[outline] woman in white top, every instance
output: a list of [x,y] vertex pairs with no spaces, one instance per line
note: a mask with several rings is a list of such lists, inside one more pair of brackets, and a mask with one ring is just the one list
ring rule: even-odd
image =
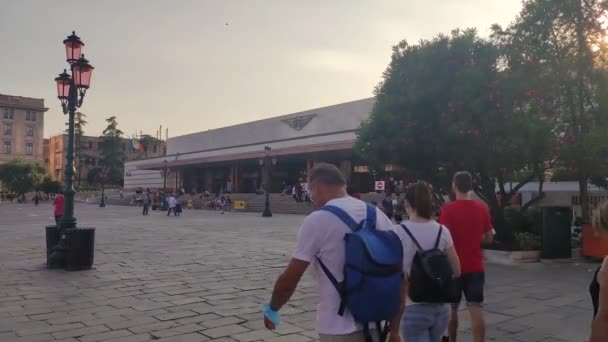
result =
[[[460,263],[453,244],[452,238],[448,230],[432,219],[433,209],[433,197],[429,185],[423,182],[419,182],[408,185],[405,194],[405,207],[410,219],[402,223],[416,240],[417,245],[407,233],[404,243],[412,246],[404,250],[404,272],[410,275],[411,267],[417,252],[421,249],[425,251],[437,248],[445,253],[451,267],[454,279],[460,275]],[[408,297],[401,325],[402,329],[402,338],[408,342],[440,342],[443,334],[447,328],[449,316],[449,306],[444,303],[415,303]],[[410,290],[413,283],[414,279],[410,278]]]

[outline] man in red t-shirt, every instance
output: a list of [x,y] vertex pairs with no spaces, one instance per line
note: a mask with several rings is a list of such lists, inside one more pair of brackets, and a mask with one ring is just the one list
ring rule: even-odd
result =
[[[493,236],[493,231],[488,208],[478,201],[471,199],[469,195],[472,190],[472,178],[470,173],[461,171],[454,175],[452,187],[457,199],[446,205],[442,208],[439,222],[449,229],[453,239],[455,248],[460,260],[462,274],[461,278],[462,288],[471,317],[474,342],[485,342],[485,325],[482,308],[484,298],[483,291],[485,279],[483,257],[481,245],[491,243]],[[458,306],[461,298],[452,307],[449,329],[450,342],[455,342],[458,328]]]
[[55,197],[53,201],[54,209],[54,213],[56,225],[59,226],[60,220],[63,215],[64,209],[64,196],[60,193],[55,196]]

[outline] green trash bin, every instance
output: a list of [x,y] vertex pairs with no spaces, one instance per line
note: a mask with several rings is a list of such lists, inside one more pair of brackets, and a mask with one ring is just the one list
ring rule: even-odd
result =
[[547,207],[543,209],[543,219],[542,240],[541,257],[547,259],[566,259],[572,257],[571,242],[571,232],[572,212],[571,208],[563,207]]

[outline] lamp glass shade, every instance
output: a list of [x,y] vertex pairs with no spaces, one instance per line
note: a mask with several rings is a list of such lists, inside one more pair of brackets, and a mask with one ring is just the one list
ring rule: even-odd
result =
[[73,63],[80,59],[82,51],[82,43],[76,42],[67,42],[65,43],[66,51],[66,58],[68,63]]
[[66,38],[63,42],[65,46],[66,50],[66,59],[68,63],[72,64],[77,62],[81,58],[82,52],[82,48],[84,44],[77,35],[73,31],[71,35]]
[[88,89],[90,85],[91,78],[94,67],[90,65],[83,55],[73,67],[74,73],[74,81],[77,87],[83,89]]
[[57,97],[60,99],[67,99],[69,93],[70,81],[70,77],[65,71],[56,78],[55,79],[57,87]]

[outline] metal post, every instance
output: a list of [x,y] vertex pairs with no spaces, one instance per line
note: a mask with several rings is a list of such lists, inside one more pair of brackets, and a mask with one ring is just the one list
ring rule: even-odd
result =
[[100,207],[106,207],[105,200],[105,187],[103,182],[102,181],[101,188],[101,196]]
[[265,176],[266,180],[264,185],[265,193],[265,206],[264,211],[262,215],[262,217],[272,217],[272,214],[270,206],[270,193],[271,187],[269,183],[271,182],[270,171],[271,163],[271,159],[269,155],[267,155],[264,159],[264,167],[266,175]]
[[74,198],[75,194],[74,185],[74,156],[75,152],[74,147],[74,136],[75,114],[78,98],[77,89],[74,80],[74,68],[72,65],[72,77],[70,83],[70,88],[68,98],[68,113],[69,117],[68,126],[68,146],[66,160],[64,178],[65,176],[65,199],[64,212],[60,222],[60,227],[63,229],[70,229],[76,227],[76,219],[74,216]]

